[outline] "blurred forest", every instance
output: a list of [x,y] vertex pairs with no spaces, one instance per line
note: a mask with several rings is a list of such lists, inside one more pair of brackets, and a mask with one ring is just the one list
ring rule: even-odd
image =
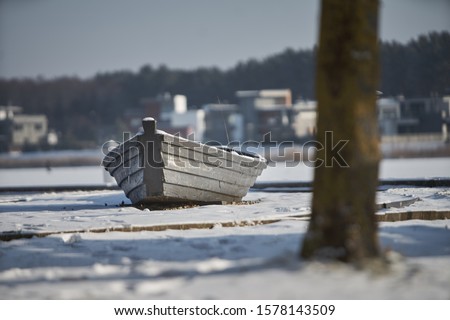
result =
[[[149,65],[143,66],[138,72],[118,71],[98,74],[92,78],[61,77],[52,79],[37,78],[33,79],[0,79],[0,105],[14,105],[22,107],[26,114],[46,114],[49,120],[49,126],[59,133],[61,148],[96,147],[107,139],[116,138],[121,128],[124,111],[131,108],[138,108],[142,99],[154,97],[165,92],[187,96],[189,108],[198,108],[207,103],[227,102],[232,103],[236,102],[235,94],[236,90],[250,90],[288,88],[292,90],[293,98],[315,99],[314,92],[315,64],[316,48],[309,50],[294,50],[290,49],[262,60],[251,60],[239,63],[233,68],[226,70],[215,68],[201,68],[193,70],[180,70],[170,69],[165,66],[154,67]],[[380,42],[381,73],[382,75],[380,91],[386,96],[404,95],[408,98],[450,94],[450,32],[434,32],[427,35],[423,35],[405,44],[394,42]]]

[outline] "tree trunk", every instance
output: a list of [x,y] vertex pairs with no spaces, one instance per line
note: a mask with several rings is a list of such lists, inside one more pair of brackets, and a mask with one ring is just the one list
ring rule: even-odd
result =
[[320,34],[317,64],[316,93],[318,101],[318,147],[315,172],[311,222],[300,255],[305,258],[322,258],[357,263],[379,256],[379,252],[375,216],[375,197],[378,180],[379,147],[376,102],[376,93],[379,75],[378,38],[377,33],[379,0],[322,0]]

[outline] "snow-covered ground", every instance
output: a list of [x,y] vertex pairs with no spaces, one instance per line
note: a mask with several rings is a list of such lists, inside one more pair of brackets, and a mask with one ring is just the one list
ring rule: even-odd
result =
[[[308,225],[307,216],[310,211],[311,193],[276,193],[250,192],[245,199],[248,203],[237,205],[213,205],[164,211],[139,210],[132,207],[121,191],[95,191],[89,192],[33,193],[0,194],[0,232],[2,236],[34,233],[48,236],[0,242],[0,299],[9,299],[256,299],[450,299],[450,220],[380,222],[379,242],[391,262],[389,271],[382,274],[360,271],[344,265],[301,261],[297,255]],[[403,211],[448,211],[450,207],[450,188],[391,188],[377,193],[377,202],[382,203],[419,198],[408,207],[384,209],[376,213],[380,215]],[[187,230],[179,230],[183,225]]]

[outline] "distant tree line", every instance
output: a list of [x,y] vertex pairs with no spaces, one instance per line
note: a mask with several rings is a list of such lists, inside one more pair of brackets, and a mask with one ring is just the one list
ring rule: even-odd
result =
[[[79,147],[96,146],[113,133],[119,131],[123,114],[126,109],[139,107],[141,100],[166,92],[186,95],[191,108],[198,108],[207,103],[224,102],[232,103],[236,101],[235,92],[239,90],[249,90],[291,88],[294,98],[315,99],[314,92],[315,64],[316,48],[308,50],[296,50],[290,49],[262,60],[250,60],[238,63],[235,67],[227,70],[221,70],[217,68],[201,68],[193,70],[170,69],[165,66],[153,67],[145,64],[138,72],[124,71],[101,73],[89,79],[81,79],[74,77],[61,77],[53,79],[36,78],[32,79],[0,79],[0,105],[16,105],[24,108],[24,112],[34,114],[46,114],[49,119],[50,127],[59,132],[64,147]],[[405,44],[394,42],[380,42],[382,75],[380,89],[386,96],[395,95],[403,95],[407,97],[424,97],[433,94],[441,95],[450,94],[450,32],[434,32],[427,35],[423,35]]]

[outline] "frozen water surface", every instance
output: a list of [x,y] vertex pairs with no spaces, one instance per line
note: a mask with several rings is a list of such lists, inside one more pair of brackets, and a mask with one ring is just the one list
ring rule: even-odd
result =
[[[41,186],[99,185],[107,183],[113,183],[113,181],[103,168],[99,166],[86,166],[82,167],[66,167],[42,168],[8,169],[0,169],[0,187],[16,186],[32,186],[43,185]],[[421,178],[450,177],[450,158],[419,158],[415,159],[384,159],[380,165],[380,172],[379,177],[382,179],[408,179]],[[261,182],[266,181],[312,181],[313,177],[314,169],[302,163],[290,163],[279,162],[271,164],[262,174],[257,181]]]

